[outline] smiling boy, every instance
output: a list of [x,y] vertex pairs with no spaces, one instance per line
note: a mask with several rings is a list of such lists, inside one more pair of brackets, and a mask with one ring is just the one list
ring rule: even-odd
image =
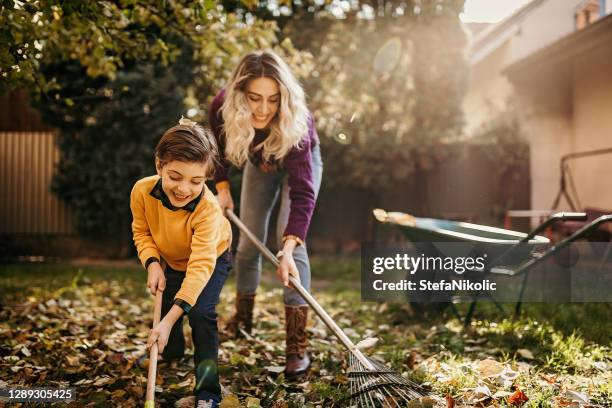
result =
[[[205,185],[206,178],[211,174],[217,153],[217,148],[213,137],[196,123],[182,119],[179,125],[167,130],[156,147],[155,160],[157,175],[138,180],[131,193],[132,226],[133,236],[139,258],[148,273],[147,284],[152,296],[159,290],[163,291],[162,320],[151,331],[147,344],[148,348],[156,341],[164,359],[168,360],[182,357],[185,347],[182,326],[183,315],[187,314],[192,330],[196,376],[196,407],[216,408],[221,398],[218,371],[218,335],[216,306],[219,302],[219,295],[231,268],[228,250],[231,242],[231,228],[213,194]],[[166,264],[165,270],[161,265],[162,258]]]

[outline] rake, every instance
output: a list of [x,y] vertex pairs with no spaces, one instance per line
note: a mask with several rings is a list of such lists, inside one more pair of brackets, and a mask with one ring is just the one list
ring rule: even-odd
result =
[[[155,391],[157,371],[158,349],[158,345],[156,341],[151,347],[150,352],[147,386],[146,393],[145,408],[155,408]],[[155,300],[154,307],[153,328],[159,324],[161,318],[162,298],[163,292],[157,289]]]
[[[289,281],[293,287],[324,322],[327,326],[349,352],[349,372],[350,396],[343,402],[347,403],[352,407],[379,407],[383,408],[402,407],[419,407],[428,408],[433,405],[433,401],[421,386],[403,377],[385,366],[380,362],[366,357],[314,298],[311,294],[307,292],[297,279],[290,274]],[[266,258],[273,263],[275,267],[279,267],[279,261],[276,257],[241,221],[230,208],[225,211],[228,217],[253,243]]]

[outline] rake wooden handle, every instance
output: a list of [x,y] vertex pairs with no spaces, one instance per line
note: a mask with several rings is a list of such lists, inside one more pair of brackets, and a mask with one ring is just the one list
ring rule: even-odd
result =
[[[155,396],[156,377],[157,371],[158,349],[158,345],[156,341],[151,347],[150,352],[146,397],[145,408],[154,408],[155,406],[154,400]],[[163,291],[157,290],[155,298],[155,302],[153,320],[153,328],[159,324],[161,317],[162,297]]]
[[[324,322],[332,332],[355,358],[368,370],[374,370],[375,368],[371,363],[355,345],[310,293],[301,285],[300,281],[290,274],[289,280],[294,289],[298,292],[314,311]],[[277,267],[279,266],[279,261],[273,253],[247,228],[231,209],[226,209],[226,214],[231,221],[248,237],[263,254],[270,261]]]

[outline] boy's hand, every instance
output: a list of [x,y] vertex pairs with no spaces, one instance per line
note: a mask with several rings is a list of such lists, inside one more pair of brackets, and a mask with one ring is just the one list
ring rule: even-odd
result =
[[166,284],[165,276],[163,270],[158,262],[154,262],[149,265],[148,270],[147,286],[149,289],[151,294],[155,297],[157,290],[164,291]]
[[147,343],[147,348],[150,348],[157,341],[158,349],[159,353],[161,354],[168,342],[169,335],[172,327],[166,321],[162,319],[162,321],[150,331]]

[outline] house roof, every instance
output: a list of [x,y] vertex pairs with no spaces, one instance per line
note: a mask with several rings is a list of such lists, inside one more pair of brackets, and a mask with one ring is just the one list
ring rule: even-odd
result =
[[612,14],[610,14],[583,29],[574,32],[563,37],[550,45],[539,50],[531,54],[524,58],[513,63],[504,69],[502,73],[511,77],[532,69],[534,65],[543,66],[556,65],[568,59],[593,49],[602,45],[608,45],[612,50]]
[[494,23],[482,22],[469,22],[467,23],[463,23],[466,25],[470,32],[474,37],[478,35],[481,32],[491,26],[495,24]]
[[476,64],[496,49],[520,29],[520,24],[525,17],[533,10],[546,0],[531,0],[531,1],[500,22],[491,25],[479,31],[472,40],[470,47],[470,64]]

